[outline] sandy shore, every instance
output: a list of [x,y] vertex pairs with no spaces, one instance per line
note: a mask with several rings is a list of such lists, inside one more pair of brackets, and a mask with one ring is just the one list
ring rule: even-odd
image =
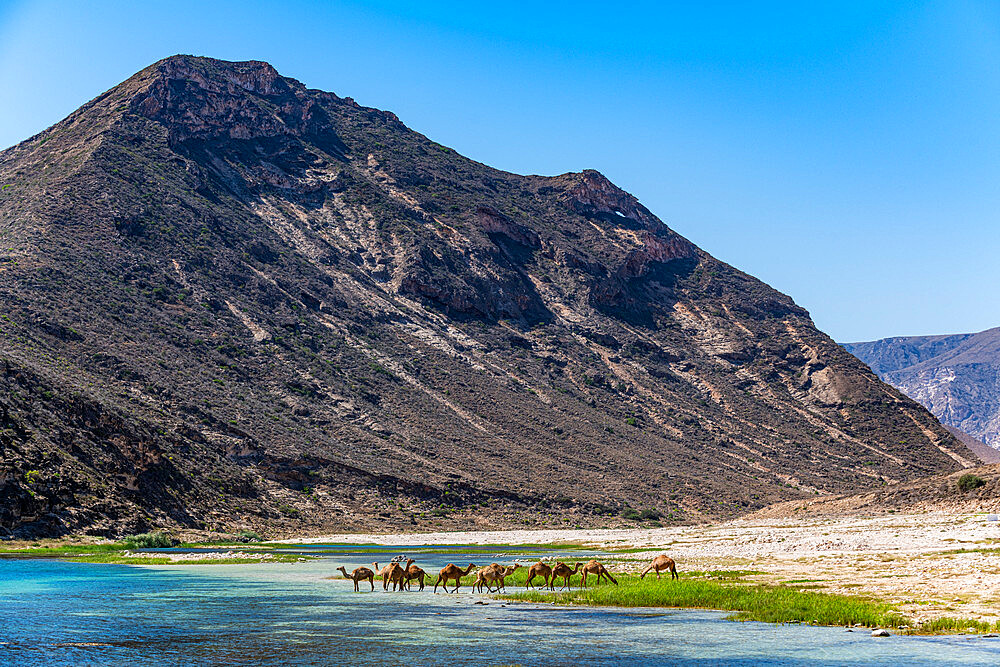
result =
[[[898,604],[901,610],[919,620],[948,616],[1000,620],[1000,523],[983,514],[937,513],[891,514],[874,517],[815,517],[768,519],[749,518],[715,525],[655,529],[474,531],[384,535],[374,534],[341,534],[287,541],[299,543],[372,544],[395,546],[474,544],[478,545],[580,543],[598,549],[649,548],[650,552],[666,552],[677,560],[680,570],[756,570],[764,573],[751,577],[761,582],[778,583],[829,592],[871,596]],[[621,556],[613,569],[633,569],[650,554],[632,553]]]

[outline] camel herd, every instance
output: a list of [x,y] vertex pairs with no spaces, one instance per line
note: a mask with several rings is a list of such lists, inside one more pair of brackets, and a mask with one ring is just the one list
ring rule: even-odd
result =
[[[394,560],[380,570],[378,562],[372,563],[374,570],[364,566],[356,568],[349,574],[343,566],[337,568],[345,577],[354,581],[354,592],[360,592],[360,582],[367,581],[374,592],[375,576],[381,577],[384,590],[410,590],[411,582],[418,581],[419,590],[424,590],[426,572],[415,564],[413,559],[407,559],[404,565]],[[525,588],[534,588],[533,581],[541,576],[543,589],[554,590],[557,579],[562,581],[561,590],[571,588],[571,577],[580,572],[582,586],[586,587],[588,575],[595,577],[598,585],[603,579],[617,585],[617,581],[602,563],[592,560],[585,564],[577,562],[573,568],[560,561],[552,566],[540,561],[528,567]],[[481,593],[484,586],[489,594],[504,590],[506,578],[512,575],[522,565],[502,566],[496,562],[478,570],[471,588]],[[461,586],[462,578],[470,575],[477,566],[471,563],[464,569],[450,563],[440,570],[433,588],[434,593],[440,584],[445,592],[457,593]],[[666,555],[659,555],[640,573],[640,580],[653,571],[659,580],[661,572],[669,572],[672,580],[679,578],[675,562]],[[454,583],[454,590],[448,591],[449,581]]]

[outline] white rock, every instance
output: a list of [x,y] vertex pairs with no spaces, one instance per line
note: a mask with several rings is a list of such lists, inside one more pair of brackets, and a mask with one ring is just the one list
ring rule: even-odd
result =
[[871,634],[872,637],[888,637],[892,635],[886,630],[884,629],[874,629]]

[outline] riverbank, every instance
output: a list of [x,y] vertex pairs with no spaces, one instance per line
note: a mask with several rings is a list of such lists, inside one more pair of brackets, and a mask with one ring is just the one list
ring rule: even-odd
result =
[[[221,549],[231,544],[223,543],[200,543],[176,544],[167,534],[151,533],[115,541],[88,542],[77,538],[8,544],[0,549],[0,557],[49,558],[84,563],[137,565],[232,565],[274,563],[291,563],[313,560],[313,556],[282,552],[276,552],[270,547],[241,544],[244,548],[238,551]],[[198,551],[165,551],[166,548],[193,549]],[[144,548],[154,548],[158,551],[137,551]]]
[[496,545],[500,552],[506,544],[578,544],[592,549],[616,552],[609,565],[614,572],[635,572],[648,557],[664,551],[673,557],[682,571],[752,570],[756,573],[746,577],[750,583],[787,586],[796,590],[865,597],[890,604],[917,624],[927,625],[940,619],[959,617],[993,626],[1000,618],[1000,522],[988,521],[988,515],[930,512],[915,514],[885,514],[880,516],[752,517],[726,523],[672,528],[623,530],[550,530],[482,531],[387,535],[369,534],[341,534],[282,541],[286,543],[331,544],[377,544],[388,546]]

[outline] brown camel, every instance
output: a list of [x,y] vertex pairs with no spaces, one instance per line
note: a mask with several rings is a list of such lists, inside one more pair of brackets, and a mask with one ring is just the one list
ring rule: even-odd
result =
[[494,591],[489,583],[498,581],[502,575],[503,569],[498,563],[493,563],[481,569],[477,573],[476,578],[472,585],[473,590],[482,593],[483,585],[486,585],[488,594]]
[[413,564],[414,560],[409,558],[404,569],[404,580],[408,591],[412,581],[417,579],[419,586],[418,590],[422,591],[424,588],[424,580],[426,573],[423,569]]
[[550,580],[552,573],[552,567],[540,561],[531,566],[528,570],[528,577],[525,584],[525,588],[530,588],[533,580],[536,576],[541,576],[543,580],[543,588],[550,586]]
[[586,587],[586,583],[588,574],[592,574],[597,576],[597,583],[600,584],[602,577],[606,578],[616,585],[619,583],[617,581],[602,564],[595,560],[592,560],[583,567],[582,574],[582,586]]
[[340,567],[336,568],[343,573],[345,577],[353,580],[355,592],[359,592],[359,582],[363,580],[368,580],[371,585],[371,590],[374,591],[374,572],[370,569],[366,567],[361,567],[355,568],[349,575],[343,565]]
[[377,577],[381,577],[383,582],[384,589],[388,588],[387,587],[388,576],[391,569],[391,563],[380,569],[378,562],[373,562],[372,565]]
[[501,575],[499,579],[499,585],[497,589],[498,593],[501,590],[505,590],[505,581],[506,577],[510,576],[522,565],[516,563],[512,566],[508,566],[503,569]]
[[383,589],[387,591],[390,583],[393,585],[393,591],[397,590],[397,586],[402,586],[403,570],[398,563],[390,563],[379,571],[378,562],[373,562],[372,564],[380,577],[382,577],[383,585]]
[[389,583],[392,584],[393,591],[402,590],[405,582],[405,571],[401,565],[398,563],[391,563],[389,567],[391,568],[388,577]]
[[433,589],[435,593],[439,583],[441,583],[446,593],[448,592],[447,586],[448,580],[455,580],[456,586],[453,592],[457,592],[460,586],[461,578],[467,575],[477,566],[471,562],[464,571],[460,568],[450,562],[449,564],[440,570],[438,579],[436,581]]
[[674,560],[664,554],[662,554],[655,557],[650,565],[644,569],[640,575],[641,580],[649,571],[654,570],[658,579],[661,577],[659,572],[669,570],[671,574],[671,579],[679,579]]
[[577,562],[574,568],[570,570],[569,566],[561,562],[559,562],[552,568],[552,583],[558,577],[562,578],[564,583],[560,590],[564,588],[571,588],[570,581],[571,576],[577,573],[581,566],[581,563]]

